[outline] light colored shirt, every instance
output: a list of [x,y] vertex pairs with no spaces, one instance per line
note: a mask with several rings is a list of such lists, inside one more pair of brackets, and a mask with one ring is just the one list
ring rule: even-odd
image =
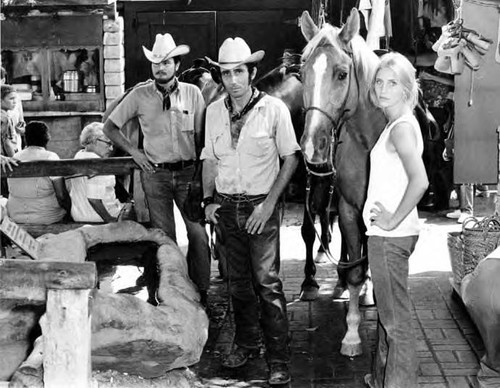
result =
[[418,122],[412,113],[401,117],[386,126],[372,150],[370,154],[370,172],[367,199],[363,211],[363,217],[367,230],[366,234],[371,235],[393,237],[400,237],[418,235],[420,230],[417,208],[415,207],[408,215],[395,229],[388,231],[382,229],[375,225],[371,225],[370,218],[370,210],[375,207],[374,203],[378,201],[384,205],[390,212],[394,212],[400,204],[408,185],[409,180],[401,160],[390,138],[391,131],[397,123],[404,122],[411,124],[411,129],[416,140],[417,148],[417,152],[421,155],[423,151],[423,142],[420,128]]
[[192,160],[196,159],[195,146],[195,115],[202,115],[205,108],[205,104],[200,91],[195,85],[179,82],[178,87],[170,96],[171,106],[170,110],[163,110],[163,97],[161,93],[156,87],[154,82],[148,82],[133,89],[119,104],[110,115],[109,119],[120,128],[128,121],[134,117],[138,118],[144,137],[144,151],[149,160],[153,163],[176,162],[183,160]]
[[[67,180],[67,184],[72,203],[71,210],[71,215],[74,221],[79,222],[102,222],[104,221],[89,203],[88,199],[100,199],[108,212],[111,216],[116,218],[119,214],[123,206],[116,197],[115,190],[115,177],[111,175],[101,175],[89,179],[85,176]],[[73,159],[82,159],[101,158],[96,153],[79,150]]]
[[207,108],[205,132],[205,146],[201,154],[201,159],[217,159],[218,173],[215,182],[218,193],[255,195],[268,194],[279,173],[279,157],[291,155],[301,149],[297,142],[289,111],[285,104],[277,98],[266,95],[260,99],[249,113],[246,121],[241,130],[236,148],[232,147],[230,128],[230,116],[223,99],[219,99]]
[[[53,184],[53,180],[61,178],[57,177],[34,177],[32,178],[8,178],[9,192],[9,196],[7,204],[7,208],[9,216],[12,220],[19,223],[50,224],[58,222],[62,220],[66,213],[64,209],[58,203]],[[14,155],[15,158],[21,161],[50,160],[59,160],[59,156],[56,153],[49,151],[42,147],[30,146],[19,152]]]

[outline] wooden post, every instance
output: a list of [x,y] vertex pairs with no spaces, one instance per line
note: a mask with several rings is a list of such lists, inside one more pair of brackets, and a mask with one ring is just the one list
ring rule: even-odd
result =
[[46,325],[42,328],[44,342],[43,351],[44,387],[49,388],[91,388],[91,319],[89,305],[89,298],[91,290],[61,290],[49,289],[47,295]]
[[29,301],[33,304],[46,304],[46,314],[41,320],[43,345],[44,387],[49,388],[91,388],[91,335],[90,294],[96,285],[97,274],[95,263],[91,262],[75,263],[66,262],[19,260],[0,259],[0,299],[11,300]]

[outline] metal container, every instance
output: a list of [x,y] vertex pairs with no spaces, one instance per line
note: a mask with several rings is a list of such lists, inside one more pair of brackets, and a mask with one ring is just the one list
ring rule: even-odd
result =
[[81,90],[81,81],[79,72],[75,70],[71,71],[65,71],[63,74],[63,88],[64,92],[80,92]]

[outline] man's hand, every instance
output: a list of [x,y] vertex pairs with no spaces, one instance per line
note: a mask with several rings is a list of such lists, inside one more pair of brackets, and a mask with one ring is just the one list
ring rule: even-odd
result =
[[218,224],[218,217],[217,210],[222,206],[219,204],[214,203],[207,205],[204,210],[205,212],[205,217],[206,221],[212,223],[216,225]]
[[11,171],[13,170],[13,166],[17,166],[19,161],[16,159],[9,157],[1,155],[1,167],[3,172],[6,173],[7,173],[7,168]]
[[271,216],[274,210],[275,205],[272,204],[265,200],[263,202],[256,206],[253,212],[248,219],[245,226],[246,229],[249,234],[261,234],[264,228],[266,223]]
[[143,152],[140,150],[135,150],[131,155],[134,160],[139,167],[144,171],[148,173],[154,173],[155,171],[154,167]]

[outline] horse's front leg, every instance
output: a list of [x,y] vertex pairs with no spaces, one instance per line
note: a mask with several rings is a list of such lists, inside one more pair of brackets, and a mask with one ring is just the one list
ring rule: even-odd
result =
[[305,278],[301,286],[301,290],[300,299],[303,301],[310,301],[315,300],[318,296],[319,285],[315,279],[316,267],[313,258],[313,247],[315,239],[314,221],[315,217],[315,213],[307,214],[307,208],[304,208],[304,214],[303,223],[301,228],[301,232],[306,248],[306,260],[304,270]]
[[350,357],[361,355],[362,351],[361,339],[359,335],[359,327],[361,320],[361,316],[359,308],[359,297],[362,285],[356,285],[349,284],[348,288],[350,295],[348,308],[348,312],[346,317],[347,331],[342,341],[341,354]]
[[321,243],[316,256],[314,260],[316,264],[317,263],[326,263],[329,258],[334,260],[336,265],[337,261],[333,259],[329,248],[332,238],[330,228],[331,223],[329,219],[334,217],[329,213],[328,209],[323,209],[325,210],[320,210],[319,214],[321,229]]

